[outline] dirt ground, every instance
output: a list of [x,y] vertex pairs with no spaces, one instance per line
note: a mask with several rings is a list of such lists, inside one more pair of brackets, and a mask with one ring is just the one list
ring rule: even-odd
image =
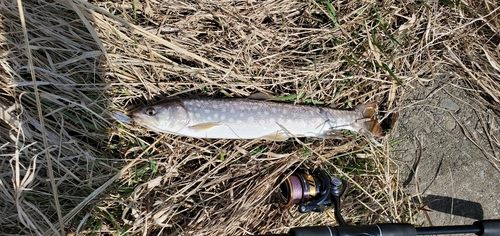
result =
[[[392,148],[393,156],[401,162],[403,180],[409,193],[415,195],[415,199],[422,208],[430,211],[421,210],[418,214],[423,214],[422,220],[428,218],[423,224],[436,226],[443,225],[451,225],[470,224],[477,220],[486,219],[500,219],[500,188],[497,183],[500,178],[498,155],[498,117],[490,110],[485,107],[473,96],[475,91],[469,89],[458,75],[451,72],[443,72],[434,80],[414,85],[414,89],[408,89],[403,100],[404,109],[400,113],[398,123],[394,133],[395,144]],[[415,170],[413,176],[411,168]]]

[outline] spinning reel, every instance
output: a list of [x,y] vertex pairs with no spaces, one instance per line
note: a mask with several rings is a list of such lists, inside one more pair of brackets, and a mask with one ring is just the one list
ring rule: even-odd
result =
[[341,206],[340,199],[347,187],[347,182],[346,182],[334,177],[330,177],[324,170],[314,170],[310,171],[303,167],[298,167],[295,172],[290,175],[283,177],[280,182],[278,197],[282,205],[287,207],[293,205],[298,205],[298,212],[305,213],[312,211],[317,212],[322,212],[324,211],[333,204],[335,217],[340,226],[346,224],[340,213]]

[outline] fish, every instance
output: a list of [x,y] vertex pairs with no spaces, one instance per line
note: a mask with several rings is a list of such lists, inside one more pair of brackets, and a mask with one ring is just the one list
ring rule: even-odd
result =
[[343,110],[307,105],[301,105],[263,100],[256,100],[245,98],[225,98],[221,99],[211,98],[191,98],[187,99],[169,99],[137,109],[131,113],[134,123],[147,128],[153,131],[196,138],[217,139],[260,139],[276,141],[283,141],[293,137],[335,138],[339,136],[344,129],[358,133],[366,133],[376,136],[383,136],[383,131],[380,125],[373,117],[375,113],[376,103],[371,103],[358,106],[352,110]]

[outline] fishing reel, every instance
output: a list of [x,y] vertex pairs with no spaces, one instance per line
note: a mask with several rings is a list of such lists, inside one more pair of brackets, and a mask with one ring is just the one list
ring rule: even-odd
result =
[[340,225],[346,224],[340,213],[341,206],[340,203],[340,199],[347,187],[347,182],[341,180],[337,178],[329,176],[324,170],[314,170],[310,171],[303,167],[298,167],[292,174],[282,177],[279,182],[280,184],[278,192],[278,197],[282,205],[286,207],[293,205],[298,205],[298,212],[305,213],[312,211],[317,212],[322,212],[328,208],[333,204],[335,217],[337,221]]

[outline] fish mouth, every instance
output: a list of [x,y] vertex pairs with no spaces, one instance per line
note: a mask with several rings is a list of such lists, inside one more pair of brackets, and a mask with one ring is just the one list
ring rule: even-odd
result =
[[142,114],[140,110],[135,110],[137,111],[134,111],[130,113],[130,117],[134,120],[144,120],[144,114]]
[[142,118],[141,120],[141,115],[136,112],[132,112],[130,115],[130,117],[132,120],[133,121],[136,123],[143,120]]
[[131,114],[130,117],[134,123],[136,123],[141,120],[140,116],[139,115],[138,116],[135,112]]
[[126,124],[130,124],[132,120],[132,119],[128,113],[123,113],[119,111],[114,111],[112,114],[115,119]]
[[131,115],[132,120],[135,124],[143,126],[154,129],[157,129],[158,123],[153,119],[148,119],[148,117],[143,114],[142,114],[139,112],[133,112]]
[[134,113],[131,113],[130,117],[134,120],[138,119],[138,116],[136,112],[132,112]]

